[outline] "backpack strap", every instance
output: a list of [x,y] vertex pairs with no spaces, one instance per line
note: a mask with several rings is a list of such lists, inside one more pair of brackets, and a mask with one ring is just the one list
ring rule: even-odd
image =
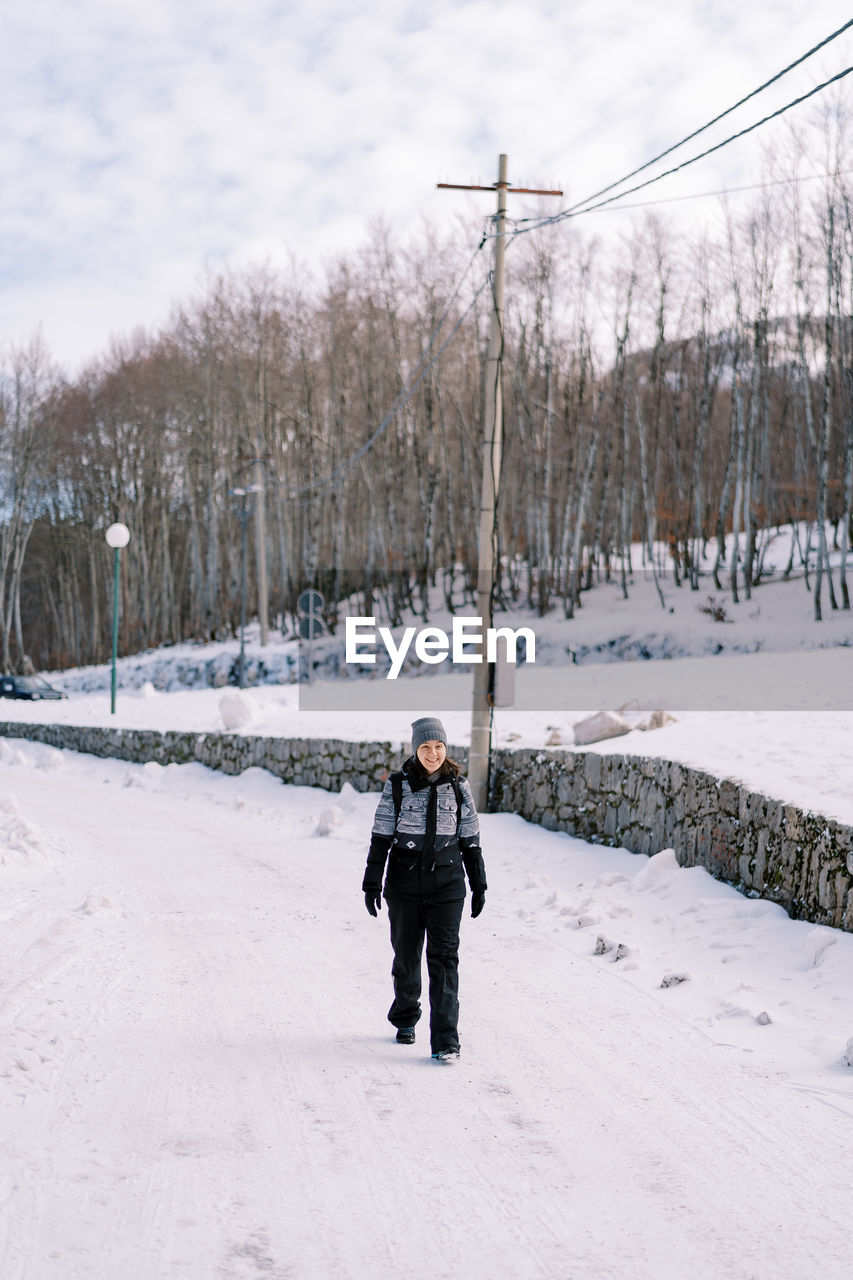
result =
[[456,837],[458,840],[461,822],[463,799],[461,787],[457,777],[455,775],[451,780],[451,784],[456,797],[457,805]]
[[389,776],[389,781],[391,782],[392,796],[394,808],[394,818],[395,832],[398,821],[402,805],[402,796],[403,774],[401,771],[394,771]]

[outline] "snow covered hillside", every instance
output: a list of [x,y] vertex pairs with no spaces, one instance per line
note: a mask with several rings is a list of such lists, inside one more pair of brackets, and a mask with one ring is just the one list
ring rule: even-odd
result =
[[0,758],[0,1153],[0,1272],[5,1280],[285,1280],[492,1277],[616,1280],[797,1280],[848,1276],[853,1117],[853,937],[789,920],[779,907],[745,899],[697,869],[679,870],[666,850],[649,859],[544,832],[511,815],[485,815],[483,832],[490,887],[483,916],[463,919],[460,1064],[445,1068],[430,1062],[423,1033],[412,1049],[395,1045],[385,1015],[391,996],[387,918],[369,919],[358,889],[376,797],[283,786],[256,769],[234,779],[194,766],[134,766],[7,740]]
[[[497,616],[498,626],[532,627],[536,635],[536,665],[550,669],[603,664],[628,664],[763,653],[799,653],[816,649],[853,648],[853,613],[829,607],[824,584],[823,622],[815,623],[813,597],[804,584],[802,559],[791,552],[806,538],[805,531],[787,526],[762,532],[762,579],[748,600],[741,585],[739,602],[734,603],[722,568],[723,591],[715,586],[711,572],[716,545],[707,546],[700,591],[673,582],[669,549],[657,545],[655,574],[644,563],[642,546],[633,546],[627,598],[623,595],[618,559],[612,565],[613,581],[601,581],[581,595],[581,607],[569,621],[557,607],[543,617],[522,603]],[[161,692],[236,684],[238,646],[234,641],[169,646],[119,659],[119,684],[124,689],[139,689],[148,684]],[[268,646],[259,646],[257,623],[246,630],[246,683],[251,686],[294,682],[299,667],[298,642],[272,629]],[[357,596],[338,605],[338,635],[314,642],[312,656],[321,679],[329,680],[341,671],[344,617],[363,613],[364,600]],[[109,688],[111,667],[104,665],[51,674],[51,679],[69,692],[89,692]],[[442,586],[429,589],[429,624],[448,630],[452,619]],[[388,656],[380,644],[375,666],[348,667],[344,684],[382,676],[389,667]],[[403,666],[404,675],[443,679],[447,668],[412,661],[412,653]],[[469,614],[472,607],[464,592],[465,574],[456,572],[452,593],[455,613]],[[397,645],[404,626],[424,626],[424,617],[407,610],[392,631]],[[829,555],[839,601],[840,551]],[[512,572],[522,599],[525,569],[517,565]],[[388,622],[380,598],[374,606],[379,624]],[[777,705],[787,705],[785,686],[776,685]],[[727,537],[727,554],[730,562],[734,541]],[[827,524],[827,537],[831,546],[834,530]],[[703,709],[713,703],[692,701]],[[686,681],[677,690],[684,698]],[[746,682],[747,698],[755,695]]]

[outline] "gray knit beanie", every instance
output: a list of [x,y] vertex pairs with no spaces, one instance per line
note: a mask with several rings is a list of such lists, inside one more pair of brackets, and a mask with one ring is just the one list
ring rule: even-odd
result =
[[416,755],[419,746],[428,741],[439,741],[447,746],[447,737],[443,726],[440,720],[434,717],[422,717],[413,722],[411,740],[413,751]]

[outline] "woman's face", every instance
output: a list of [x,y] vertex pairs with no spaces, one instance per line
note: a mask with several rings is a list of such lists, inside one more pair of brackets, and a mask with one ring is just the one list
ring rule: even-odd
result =
[[427,773],[432,774],[440,768],[446,757],[446,747],[444,743],[434,740],[430,740],[420,745],[417,750],[417,758]]

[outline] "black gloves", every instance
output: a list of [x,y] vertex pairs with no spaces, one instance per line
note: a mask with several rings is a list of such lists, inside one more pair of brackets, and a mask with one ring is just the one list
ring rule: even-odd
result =
[[[381,907],[382,882],[386,862],[394,838],[373,832],[362,887],[366,909],[371,916],[376,918]],[[485,893],[487,888],[485,870],[478,836],[459,840],[462,859],[471,891],[471,915],[474,919],[481,914],[485,903]]]
[[485,901],[485,892],[487,888],[485,869],[478,836],[459,839],[461,854],[472,895],[471,917],[476,918],[482,912]]

